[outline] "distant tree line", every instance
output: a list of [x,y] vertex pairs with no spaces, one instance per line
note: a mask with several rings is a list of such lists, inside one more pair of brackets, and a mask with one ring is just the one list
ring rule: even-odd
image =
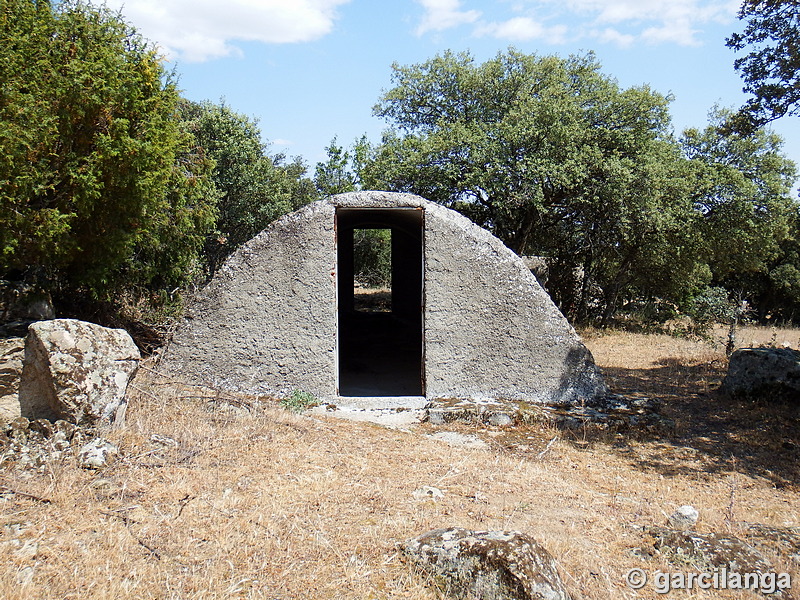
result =
[[[757,85],[765,73],[758,60],[771,61],[775,55],[753,53],[736,63],[751,90],[764,96],[740,110],[713,108],[707,126],[674,134],[669,113],[670,98],[645,86],[622,89],[591,53],[566,57],[529,55],[510,49],[481,64],[468,54],[447,52],[417,65],[393,65],[393,87],[380,98],[374,111],[391,125],[376,145],[363,138],[346,148],[333,139],[312,177],[301,159],[270,153],[257,122],[222,103],[194,103],[180,97],[174,73],[167,71],[155,48],[115,13],[80,0],[4,0],[0,12],[0,280],[24,282],[63,300],[110,304],[138,303],[162,309],[178,304],[180,291],[209,279],[232,252],[279,216],[326,195],[360,189],[406,190],[453,208],[492,231],[517,253],[544,256],[550,265],[547,288],[560,307],[575,323],[609,325],[629,314],[656,321],[680,314],[723,316],[735,300],[748,299],[761,318],[800,319],[800,213],[792,192],[797,168],[781,154],[782,140],[761,125],[796,110],[796,65],[771,74],[771,88]],[[735,50],[784,38],[797,38],[797,8],[788,26],[777,26],[771,12],[782,4],[746,1],[740,17],[751,20],[747,30],[727,41]]]

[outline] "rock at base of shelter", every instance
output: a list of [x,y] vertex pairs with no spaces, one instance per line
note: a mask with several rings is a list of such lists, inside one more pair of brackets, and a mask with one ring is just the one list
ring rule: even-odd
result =
[[124,330],[106,328],[95,324],[69,319],[58,319],[34,323],[29,328],[25,344],[25,356],[19,393],[20,404],[23,415],[32,418],[63,419],[76,424],[89,425],[101,422],[112,423],[124,414],[125,394],[129,380],[137,369],[141,355],[130,336]]
[[773,397],[796,398],[800,390],[800,351],[787,348],[744,348],[736,351],[730,357],[728,372],[723,381],[721,389],[729,394],[745,396],[758,394]]
[[24,338],[8,338],[0,341],[0,425],[10,422],[21,415],[18,393],[20,379],[23,366],[24,348]]
[[400,546],[405,556],[435,578],[445,589],[450,596],[458,599],[477,598],[484,600],[568,600],[569,596],[558,573],[555,560],[538,542],[523,533],[512,531],[473,531],[461,528],[436,529],[408,541]]

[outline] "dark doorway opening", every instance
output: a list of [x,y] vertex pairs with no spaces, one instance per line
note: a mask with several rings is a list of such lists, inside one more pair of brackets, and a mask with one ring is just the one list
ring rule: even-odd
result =
[[[336,212],[338,311],[338,393],[342,396],[424,396],[423,317],[423,278],[424,210],[419,208],[374,209],[370,208],[339,208]],[[365,240],[375,247],[369,248],[363,245]]]

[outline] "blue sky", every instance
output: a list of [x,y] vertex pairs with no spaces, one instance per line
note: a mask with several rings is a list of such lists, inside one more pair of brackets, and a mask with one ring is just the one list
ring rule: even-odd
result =
[[[324,157],[324,149],[335,135],[341,145],[349,145],[363,134],[377,142],[386,124],[371,113],[382,91],[390,88],[391,63],[416,64],[446,50],[468,50],[481,62],[512,46],[525,53],[566,55],[594,50],[606,74],[615,77],[623,87],[645,84],[675,98],[671,108],[675,130],[705,126],[711,106],[739,107],[746,99],[739,76],[733,69],[734,52],[725,47],[725,38],[742,27],[736,16],[740,0],[463,0],[211,0],[106,0],[144,35],[159,45],[177,71],[183,95],[192,100],[223,100],[235,110],[257,118],[272,153],[302,156],[311,168]],[[771,127],[786,139],[785,153],[800,166],[800,118],[782,118]]]

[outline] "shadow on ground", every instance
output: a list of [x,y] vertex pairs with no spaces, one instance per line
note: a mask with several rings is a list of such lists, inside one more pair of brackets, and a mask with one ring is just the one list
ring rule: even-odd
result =
[[[608,368],[603,369],[609,387],[616,393],[629,397],[649,397],[660,401],[660,414],[675,422],[675,428],[635,429],[614,437],[612,446],[643,468],[665,475],[689,474],[702,475],[738,472],[768,479],[777,487],[800,487],[800,402],[789,403],[766,398],[736,399],[718,391],[726,366],[723,361],[695,364],[684,364],[678,359],[667,359],[654,368],[642,369]],[[595,432],[597,442],[603,436],[603,432]]]
[[496,448],[526,458],[540,458],[553,436],[561,437],[580,449],[590,450],[601,445],[622,456],[637,468],[667,476],[686,475],[700,479],[726,474],[741,473],[765,479],[777,488],[800,489],[800,402],[791,403],[772,401],[768,398],[734,399],[718,391],[727,366],[724,360],[701,363],[684,363],[677,359],[667,359],[650,368],[635,369],[603,367],[604,378],[612,392],[628,399],[654,399],[659,414],[632,425],[598,425],[538,427],[534,426],[516,426],[497,433],[490,441]]

